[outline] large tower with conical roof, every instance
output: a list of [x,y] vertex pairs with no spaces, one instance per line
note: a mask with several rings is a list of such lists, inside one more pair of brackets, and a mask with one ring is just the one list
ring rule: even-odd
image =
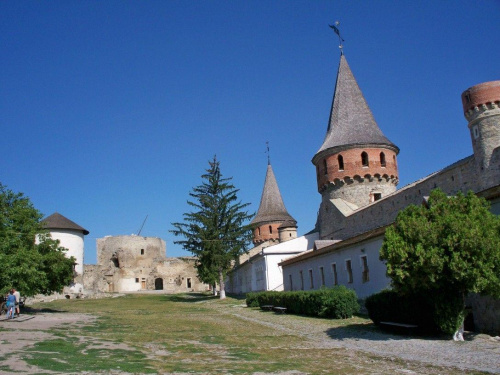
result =
[[[378,126],[368,105],[353,75],[344,55],[341,54],[335,89],[326,136],[320,148],[311,161],[316,168],[318,190],[322,196],[322,202],[319,213],[321,237],[334,239],[335,228],[325,221],[337,220],[358,208],[365,206],[395,191],[398,180],[398,171],[396,157],[400,149],[388,139],[384,135]],[[328,211],[332,203],[336,208],[339,215],[332,216]]]
[[250,223],[254,228],[253,244],[258,245],[266,241],[277,242],[282,242],[291,239],[296,238],[296,221],[287,211],[284,204],[272,167],[270,163],[268,163],[264,186],[258,211],[256,215]]

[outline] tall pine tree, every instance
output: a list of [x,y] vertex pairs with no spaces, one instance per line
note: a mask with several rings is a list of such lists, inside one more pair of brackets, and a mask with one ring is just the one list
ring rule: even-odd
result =
[[223,178],[220,169],[220,164],[215,155],[213,160],[209,162],[209,167],[202,176],[202,184],[194,188],[189,194],[194,200],[186,202],[193,208],[192,212],[183,214],[184,222],[171,223],[175,229],[170,231],[176,236],[184,237],[184,240],[174,241],[175,244],[179,244],[198,258],[196,264],[199,278],[203,281],[212,285],[218,281],[220,288],[220,299],[225,298],[225,289],[224,280],[232,262],[245,252],[252,235],[250,227],[246,224],[253,215],[244,210],[249,204],[239,201],[237,195],[238,191],[231,182],[232,178]]

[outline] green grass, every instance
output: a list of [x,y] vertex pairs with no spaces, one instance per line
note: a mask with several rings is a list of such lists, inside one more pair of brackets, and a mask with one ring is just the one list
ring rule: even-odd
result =
[[[332,329],[350,327],[355,331],[372,330],[373,326],[367,319],[360,317],[344,320],[330,320],[289,315],[281,316],[241,307],[241,300],[231,298],[221,301],[208,295],[128,295],[124,297],[98,300],[61,300],[37,306],[62,311],[94,314],[99,317],[96,323],[82,327],[75,326],[63,327],[53,330],[57,338],[39,343],[24,353],[24,358],[31,364],[46,370],[77,373],[83,371],[97,372],[120,370],[131,373],[154,373],[249,374],[256,372],[272,373],[295,370],[310,374],[340,373],[347,374],[393,372],[400,367],[392,361],[371,355],[366,355],[340,348],[307,347],[302,336],[293,334],[293,330],[283,331],[234,315],[235,309],[248,315],[252,319],[264,319],[278,325],[286,321],[291,327],[304,324]],[[125,343],[128,349],[114,349],[105,343]],[[428,374],[448,372],[425,367]],[[413,368],[409,365],[404,368]]]

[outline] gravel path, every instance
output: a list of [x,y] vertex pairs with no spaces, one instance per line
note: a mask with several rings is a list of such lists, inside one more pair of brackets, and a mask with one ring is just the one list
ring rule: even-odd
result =
[[267,326],[281,332],[300,336],[304,338],[304,348],[345,348],[370,353],[387,358],[414,361],[437,366],[454,367],[463,370],[474,370],[500,374],[500,338],[481,334],[466,333],[466,341],[462,342],[428,338],[414,338],[401,335],[386,333],[371,325],[367,326],[344,326],[333,328],[326,320],[287,315],[277,315],[271,312],[265,312],[240,305],[232,308],[220,306],[212,305],[224,313]]

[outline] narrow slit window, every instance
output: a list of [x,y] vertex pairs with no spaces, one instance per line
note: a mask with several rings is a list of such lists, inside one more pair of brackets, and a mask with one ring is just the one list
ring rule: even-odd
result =
[[332,266],[333,281],[335,286],[338,285],[338,278],[337,271],[337,267],[336,263],[333,263]]
[[309,273],[310,285],[310,289],[314,289],[314,286],[313,273],[312,269],[309,269]]
[[386,158],[384,153],[382,151],[380,154],[380,163],[382,167],[386,167]]
[[290,290],[293,291],[293,281],[292,276],[290,273],[289,278]]
[[353,283],[353,279],[352,264],[351,260],[346,260],[346,268],[348,279],[348,283]]
[[369,270],[367,260],[367,256],[363,256],[361,257],[362,275],[362,279],[363,283],[365,283],[369,281]]
[[344,162],[343,157],[342,155],[338,155],[338,159],[339,171],[343,171],[344,169]]
[[304,282],[302,269],[300,272],[299,270],[300,278],[301,286],[301,290],[304,290]]
[[272,234],[273,233],[272,228],[271,224],[270,226],[269,224],[269,233]]
[[324,159],[323,162],[324,174],[327,175],[328,173],[328,168],[326,159]]
[[324,269],[323,267],[318,268],[320,269],[321,285],[321,286],[325,286],[325,282]]
[[361,155],[362,166],[364,167],[368,167],[369,166],[369,162],[368,155],[366,152],[363,152]]

